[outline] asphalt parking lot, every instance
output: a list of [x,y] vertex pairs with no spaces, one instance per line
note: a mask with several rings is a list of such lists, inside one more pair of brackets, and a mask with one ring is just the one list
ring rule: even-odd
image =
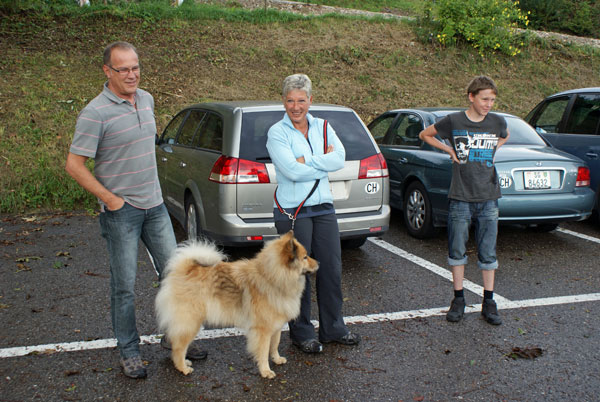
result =
[[[357,250],[344,250],[343,292],[345,297],[344,314],[352,330],[360,333],[364,340],[358,347],[328,346],[320,356],[298,353],[284,333],[279,353],[288,358],[288,364],[275,367],[276,379],[263,380],[245,350],[245,339],[234,329],[206,329],[199,334],[201,344],[210,352],[207,361],[194,363],[195,372],[185,377],[174,369],[166,351],[161,349],[153,314],[153,299],[156,293],[156,277],[145,251],[140,252],[137,288],[138,328],[143,336],[142,356],[147,363],[149,379],[132,381],[121,374],[110,326],[107,256],[103,239],[99,235],[97,218],[79,212],[34,216],[0,216],[0,317],[3,325],[0,335],[0,401],[61,400],[190,401],[204,400],[243,401],[528,401],[597,401],[600,390],[600,334],[597,310],[600,305],[600,224],[590,221],[564,224],[556,231],[544,234],[518,227],[501,227],[498,242],[499,269],[496,278],[496,298],[504,324],[494,328],[480,319],[481,279],[473,256],[466,270],[468,314],[458,325],[446,322],[444,316],[453,294],[446,264],[446,238],[444,230],[426,242],[408,237],[398,212],[394,214],[389,232],[380,239],[373,239]],[[251,255],[255,250],[227,250],[233,258]]]

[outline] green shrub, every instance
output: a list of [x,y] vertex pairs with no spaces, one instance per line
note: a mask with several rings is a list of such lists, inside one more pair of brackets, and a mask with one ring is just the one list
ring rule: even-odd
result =
[[584,36],[600,38],[600,0],[555,0],[551,1],[543,0],[521,0],[521,6],[522,10],[530,11],[531,26],[536,29],[550,31],[554,31]]
[[478,50],[480,55],[484,56],[486,52],[500,52],[514,57],[519,54],[523,45],[522,35],[515,30],[520,26],[525,27],[529,24],[528,16],[519,9],[518,1],[502,0],[428,0],[422,21],[430,28],[434,40],[443,46],[456,45],[462,42],[468,43]]

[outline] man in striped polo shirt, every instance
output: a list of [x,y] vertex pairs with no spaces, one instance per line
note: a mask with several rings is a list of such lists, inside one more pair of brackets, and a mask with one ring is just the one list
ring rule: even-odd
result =
[[[140,65],[136,49],[128,42],[114,42],[104,50],[103,69],[107,79],[102,92],[81,111],[77,120],[75,133],[66,164],[66,171],[85,189],[98,197],[101,212],[99,218],[102,236],[106,239],[110,258],[111,316],[124,374],[132,378],[145,378],[147,374],[140,356],[139,345],[140,340],[135,320],[134,289],[138,256],[138,245],[140,238],[150,252],[160,279],[169,257],[176,246],[176,242],[171,222],[163,200],[156,167],[155,148],[156,129],[153,97],[147,92],[138,88],[140,77]],[[193,359],[206,358],[206,353],[194,346],[189,349],[187,357]],[[89,157],[95,159],[94,174],[84,165]],[[164,337],[160,345],[171,348]]]

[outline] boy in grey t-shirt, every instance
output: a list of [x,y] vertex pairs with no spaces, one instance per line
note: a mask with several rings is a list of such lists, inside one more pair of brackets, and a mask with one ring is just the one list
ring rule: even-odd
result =
[[[493,296],[495,270],[498,266],[496,255],[496,244],[498,217],[498,205],[497,200],[501,194],[494,162],[494,156],[497,149],[507,141],[509,134],[505,119],[490,112],[498,92],[495,84],[490,77],[480,76],[473,79],[467,89],[470,106],[466,111],[451,114],[420,132],[420,138],[430,145],[448,153],[453,161],[452,179],[449,192],[448,236],[449,264],[452,268],[454,291],[454,297],[446,317],[448,321],[457,322],[464,316],[465,303],[463,287],[464,267],[467,262],[466,248],[471,220],[475,219],[479,264],[482,273],[484,288],[484,298],[482,306],[482,315],[489,324],[498,325],[502,323]],[[435,137],[438,133],[442,139],[448,139],[450,146],[440,141]]]

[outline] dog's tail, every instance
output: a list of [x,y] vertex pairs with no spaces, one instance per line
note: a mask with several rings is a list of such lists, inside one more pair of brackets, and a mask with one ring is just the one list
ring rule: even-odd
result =
[[213,266],[227,259],[226,255],[217,249],[217,247],[212,243],[204,241],[189,241],[179,245],[169,260],[165,272],[166,276],[171,271],[175,270],[179,267],[187,266],[192,263],[195,263],[202,266]]

